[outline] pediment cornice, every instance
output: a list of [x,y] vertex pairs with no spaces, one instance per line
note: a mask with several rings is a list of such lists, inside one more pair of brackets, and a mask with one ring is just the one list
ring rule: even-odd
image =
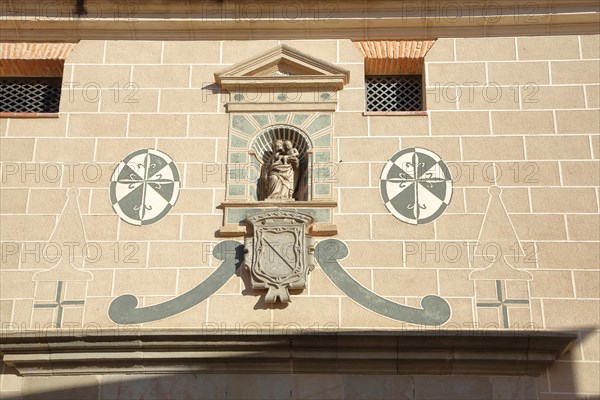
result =
[[314,86],[326,87],[339,90],[350,80],[350,72],[335,65],[301,52],[288,45],[280,45],[262,54],[240,62],[224,70],[219,71],[214,74],[217,85],[224,89],[234,89],[238,90],[245,87],[269,87],[273,88],[292,85],[301,87]]

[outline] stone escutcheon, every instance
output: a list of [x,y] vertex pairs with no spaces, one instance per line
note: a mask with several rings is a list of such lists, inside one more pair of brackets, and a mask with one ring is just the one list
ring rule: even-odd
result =
[[289,289],[305,289],[308,272],[314,268],[314,247],[312,239],[304,234],[314,219],[308,215],[293,211],[275,210],[252,215],[245,220],[253,227],[253,236],[245,239],[244,258],[244,266],[250,272],[252,289],[268,289],[265,299],[266,303],[284,302],[291,302]]

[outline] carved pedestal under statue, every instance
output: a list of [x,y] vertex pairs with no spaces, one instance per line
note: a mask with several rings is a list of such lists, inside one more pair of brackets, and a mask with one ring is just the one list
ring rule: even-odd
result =
[[246,221],[253,226],[253,236],[245,239],[244,260],[244,266],[250,271],[252,289],[268,289],[265,299],[265,303],[290,302],[289,290],[305,288],[308,273],[314,268],[314,246],[312,238],[306,236],[306,232],[313,219],[307,215],[291,211],[277,210],[279,211],[269,211],[249,216]]

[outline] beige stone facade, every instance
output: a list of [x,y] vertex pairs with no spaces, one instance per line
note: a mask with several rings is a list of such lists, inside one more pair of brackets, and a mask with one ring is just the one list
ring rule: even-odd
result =
[[[242,398],[249,393],[269,398],[341,398],[360,394],[375,398],[482,398],[591,399],[600,394],[600,252],[600,108],[600,35],[568,33],[564,35],[437,37],[423,61],[424,113],[365,112],[365,56],[349,37],[256,40],[175,40],[165,35],[161,40],[81,39],[65,60],[59,114],[42,118],[2,117],[0,127],[1,188],[0,193],[0,318],[3,339],[27,334],[107,333],[124,326],[138,334],[157,331],[216,334],[405,331],[515,332],[533,334],[561,331],[578,335],[566,353],[536,377],[466,377],[381,374],[374,377],[350,374],[302,376],[273,375],[272,391],[243,391],[265,377],[237,374],[244,383],[232,385],[227,375],[203,375],[217,399],[227,385],[229,398]],[[246,230],[224,232],[223,227],[239,225],[228,202],[249,199],[248,176],[234,176],[232,170],[250,171],[250,158],[239,159],[231,135],[251,141],[260,131],[284,122],[325,140],[313,169],[315,201],[329,202],[321,233],[313,235],[317,242],[336,238],[348,248],[348,256],[337,261],[348,275],[376,297],[419,310],[424,296],[435,295],[449,304],[450,316],[443,324],[423,324],[391,318],[360,304],[337,285],[319,264],[309,275],[306,288],[292,294],[291,304],[266,305],[263,291],[251,289],[248,272],[240,268],[203,300],[183,311],[144,322],[117,323],[108,310],[119,295],[134,294],[140,308],[161,304],[190,292],[222,266],[214,247],[228,239],[243,243]],[[285,100],[264,99],[270,92],[228,91],[216,85],[215,74],[282,45],[349,72],[349,81],[331,93],[330,109],[321,109],[320,91],[303,92],[296,103],[289,91]],[[410,148],[427,148],[445,161],[452,178],[452,198],[442,215],[425,224],[407,225],[389,212],[380,192],[383,167],[396,152]],[[179,174],[179,198],[166,216],[151,225],[135,226],[123,221],[111,206],[111,177],[121,161],[138,149],[156,149],[170,156]],[[91,375],[64,373],[52,378],[23,374],[18,363],[3,363],[0,387],[3,398],[43,395],[118,398],[111,390],[135,376],[93,371]],[[480,250],[488,244],[506,256],[513,275],[496,276],[488,267],[494,263]],[[408,387],[428,388],[433,383],[455,389],[416,396]],[[157,374],[157,387],[175,381],[194,388],[199,382]],[[127,386],[130,399],[149,394],[150,383]],[[236,111],[239,92],[254,106]],[[310,386],[330,388],[320,396],[305,390]],[[235,117],[240,115],[253,126],[249,129]],[[173,398],[191,398],[181,391]]]

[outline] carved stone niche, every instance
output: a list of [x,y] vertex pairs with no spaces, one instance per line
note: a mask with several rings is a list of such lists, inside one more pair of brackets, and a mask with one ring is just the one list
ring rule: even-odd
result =
[[[337,193],[334,186],[337,169],[333,117],[337,104],[337,92],[349,82],[350,75],[349,71],[285,45],[281,45],[247,60],[243,61],[215,74],[215,81],[227,99],[226,109],[230,116],[228,136],[225,201],[220,204],[223,214],[223,225],[219,230],[220,237],[240,237],[248,234],[246,221],[249,216],[262,212],[273,211],[297,212],[311,216],[313,220],[308,228],[311,236],[329,236],[337,234],[334,215],[337,204]],[[293,181],[286,170],[277,165],[280,156],[289,154],[286,141],[296,150],[297,161],[290,158],[283,158],[281,163],[295,165]],[[276,141],[284,141],[287,150],[281,153],[277,150],[274,157],[273,148]],[[286,188],[278,187],[278,175]]]
[[244,267],[250,272],[252,289],[268,289],[265,298],[266,303],[291,302],[289,290],[305,289],[306,281],[309,272],[314,269],[315,263],[313,238],[306,236],[307,228],[312,222],[312,217],[297,212],[279,210],[260,213],[248,217],[246,221],[253,228],[253,236],[245,238],[244,249]]

